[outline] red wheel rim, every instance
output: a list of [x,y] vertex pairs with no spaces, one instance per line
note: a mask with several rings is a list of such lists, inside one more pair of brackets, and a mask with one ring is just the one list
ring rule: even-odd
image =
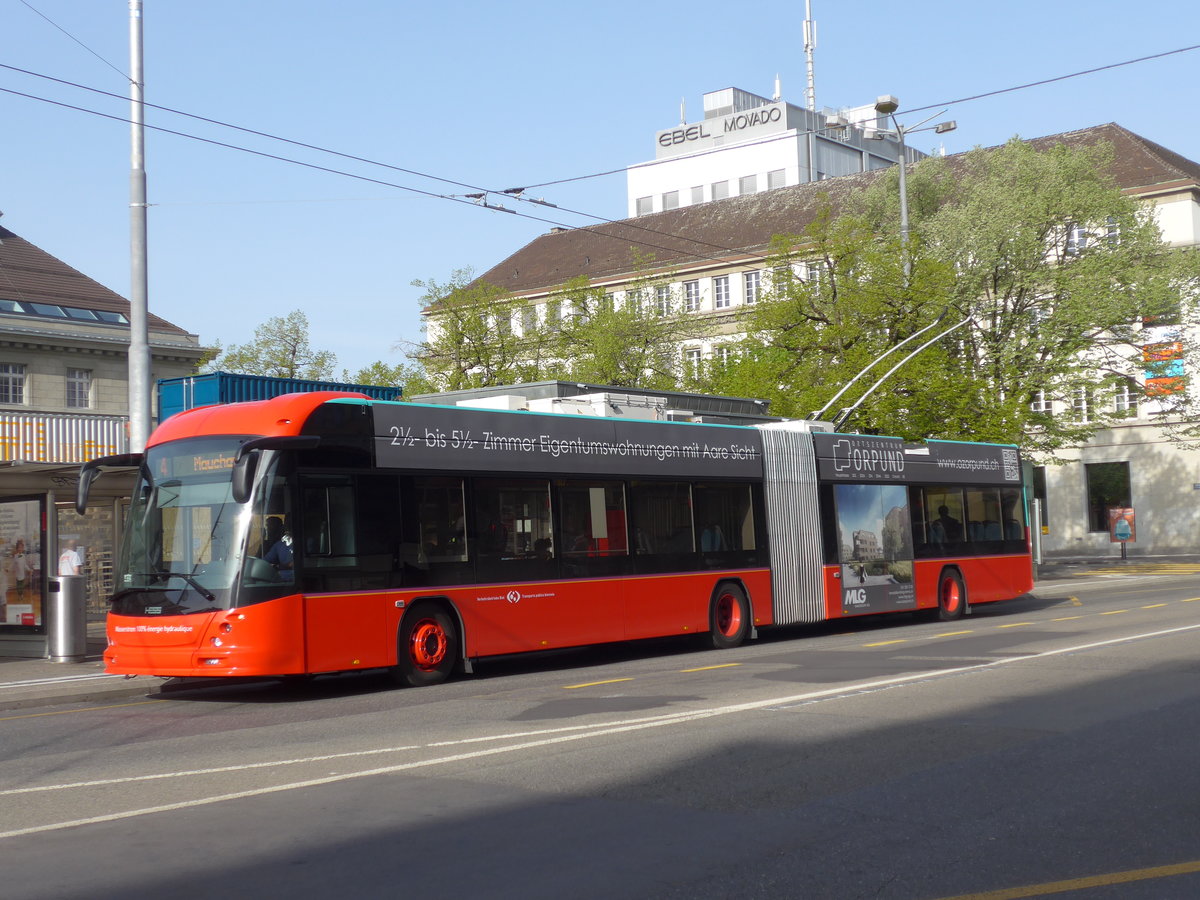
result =
[[741,628],[742,620],[742,606],[732,594],[723,594],[718,601],[716,612],[716,628],[723,636],[730,637],[736,635]]
[[410,658],[416,667],[426,671],[436,669],[445,659],[449,643],[446,631],[436,619],[424,619],[415,624],[410,634],[409,647]]
[[948,612],[953,613],[957,611],[959,607],[961,598],[957,581],[952,578],[948,578],[943,582],[942,595],[942,602],[944,609]]

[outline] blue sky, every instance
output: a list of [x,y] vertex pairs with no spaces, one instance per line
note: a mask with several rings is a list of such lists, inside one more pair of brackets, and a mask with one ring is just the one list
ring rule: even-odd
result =
[[[653,158],[655,131],[676,125],[681,98],[696,121],[704,92],[734,86],[770,96],[778,72],[786,100],[804,104],[803,2],[754,5],[613,0],[599,7],[552,2],[419,4],[380,0],[341,4],[310,0],[144,0],[146,101],[394,166],[494,190],[604,172]],[[150,310],[214,343],[240,343],[264,320],[301,308],[310,318],[314,347],[332,350],[350,373],[375,360],[401,362],[397,342],[421,340],[415,279],[445,280],[460,266],[483,272],[552,225],[151,131],[148,136]],[[890,92],[910,110],[1200,44],[1200,5],[1191,0],[1087,3],[840,2],[814,0],[817,106],[856,107]],[[129,288],[129,125],[0,91],[0,223],[127,297]],[[1200,160],[1200,118],[1193,102],[1200,69],[1200,50],[951,106],[959,130],[939,137],[948,153],[1115,121],[1194,160]],[[127,91],[129,16],[127,0],[0,0],[0,63],[125,96]],[[146,122],[439,195],[471,189],[350,161],[149,110]],[[619,219],[625,215],[625,178],[620,174],[539,188],[531,195],[596,216]],[[0,68],[0,87],[126,117],[129,104]],[[596,220],[542,207],[507,204],[568,226]],[[934,149],[932,134],[912,139],[921,150]]]

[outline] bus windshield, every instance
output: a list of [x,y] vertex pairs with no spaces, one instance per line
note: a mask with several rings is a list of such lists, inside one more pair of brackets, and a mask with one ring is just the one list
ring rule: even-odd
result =
[[249,520],[249,505],[234,503],[231,493],[231,471],[240,441],[234,437],[175,443],[149,449],[132,499],[117,574],[117,591],[113,599],[113,611],[135,615],[176,615],[229,608]]

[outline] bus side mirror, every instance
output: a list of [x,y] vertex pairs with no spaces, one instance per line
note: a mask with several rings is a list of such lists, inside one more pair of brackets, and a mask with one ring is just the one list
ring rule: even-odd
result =
[[320,442],[320,437],[315,435],[301,435],[299,436],[269,436],[250,440],[240,446],[233,468],[231,490],[234,501],[240,504],[249,500],[261,450],[298,450],[315,448]]
[[102,472],[107,469],[120,469],[139,468],[143,460],[143,453],[133,453],[97,458],[84,463],[81,467],[76,491],[75,506],[78,515],[86,514],[87,501],[91,485]]
[[231,477],[232,481],[231,486],[232,497],[235,502],[241,504],[247,502],[250,496],[259,457],[259,453],[255,451],[239,454],[234,464]]

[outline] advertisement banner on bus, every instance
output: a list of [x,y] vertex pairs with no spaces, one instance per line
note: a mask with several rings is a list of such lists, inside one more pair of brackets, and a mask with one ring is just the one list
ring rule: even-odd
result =
[[817,433],[813,435],[820,479],[827,481],[937,483],[1016,484],[1020,482],[1019,454],[1016,448],[996,445],[935,441],[917,444],[890,437]]
[[762,478],[761,436],[751,428],[477,410],[399,404],[375,405],[376,456],[379,466],[466,472],[521,471],[557,474],[585,472],[601,475],[652,475],[691,478]]

